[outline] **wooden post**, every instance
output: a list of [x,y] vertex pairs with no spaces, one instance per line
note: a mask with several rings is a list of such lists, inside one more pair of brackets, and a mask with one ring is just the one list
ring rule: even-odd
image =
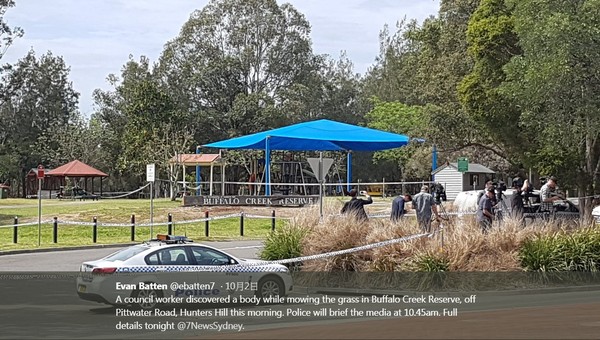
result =
[[131,216],[131,241],[135,241],[135,216],[133,213]]
[[206,211],[205,213],[205,217],[207,220],[205,222],[205,236],[208,237],[209,237],[209,219],[208,221],[209,215],[209,211]]
[[96,243],[97,241],[97,217],[94,217],[93,220],[93,243]]
[[18,218],[16,215],[14,218],[13,236],[13,243],[15,243],[15,245],[18,241]]
[[54,217],[53,220],[53,243],[57,243],[58,233],[58,222],[57,217]]
[[275,214],[275,210],[272,210],[272,218],[271,229],[274,233],[276,225]]
[[241,212],[240,217],[240,236],[244,236],[244,212]]

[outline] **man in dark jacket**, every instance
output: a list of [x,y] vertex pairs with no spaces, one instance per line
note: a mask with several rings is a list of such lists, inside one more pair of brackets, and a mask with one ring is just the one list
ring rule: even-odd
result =
[[399,196],[394,199],[392,203],[391,220],[394,222],[398,222],[405,213],[405,202],[409,202],[413,199],[412,198],[409,194],[405,193],[405,194]]
[[365,192],[360,192],[366,197],[366,201],[365,199],[356,198],[358,193],[356,189],[353,189],[347,194],[352,197],[350,201],[346,202],[344,206],[341,211],[342,214],[354,214],[358,220],[362,220],[364,221],[368,220],[368,217],[363,206],[373,203],[372,198]]

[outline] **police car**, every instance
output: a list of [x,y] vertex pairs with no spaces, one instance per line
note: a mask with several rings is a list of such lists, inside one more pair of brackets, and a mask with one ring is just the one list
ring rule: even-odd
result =
[[232,296],[263,298],[279,296],[284,298],[293,288],[293,282],[287,267],[265,261],[241,259],[209,246],[193,242],[184,236],[158,235],[157,239],[152,240],[120,250],[99,260],[84,262],[81,266],[77,281],[77,293],[81,299],[114,305],[131,305],[147,309],[163,303],[227,303]]

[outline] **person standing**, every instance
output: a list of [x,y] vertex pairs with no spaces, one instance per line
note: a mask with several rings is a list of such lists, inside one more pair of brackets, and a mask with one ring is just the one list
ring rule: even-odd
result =
[[492,225],[492,221],[494,217],[493,210],[493,199],[495,195],[493,188],[488,188],[485,195],[480,199],[478,206],[477,214],[476,215],[477,221],[484,234],[490,229]]
[[526,179],[521,186],[521,180],[517,177],[513,182],[513,187],[514,191],[511,200],[511,213],[512,217],[520,221],[524,220],[523,219],[524,207],[524,199],[523,192],[528,192],[529,187],[529,183],[527,179]]
[[[477,205],[479,205],[479,203],[482,197],[486,195],[486,191],[491,188],[494,189],[494,186],[493,181],[489,180],[487,181],[486,181],[484,189],[478,193],[477,201]],[[495,198],[494,199],[495,201]]]
[[367,192],[361,191],[361,194],[367,198],[365,199],[356,198],[358,193],[356,189],[353,189],[347,194],[352,197],[350,201],[346,202],[341,211],[342,214],[354,214],[358,220],[364,221],[369,220],[364,208],[364,205],[372,204],[373,202],[372,198]]
[[410,194],[404,193],[404,194],[399,196],[394,199],[392,203],[391,219],[394,223],[395,222],[399,221],[405,213],[405,203],[408,202],[412,201],[412,198]]
[[420,193],[416,194],[412,199],[413,203],[413,207],[415,211],[417,216],[417,220],[420,227],[424,232],[431,233],[432,212],[436,219],[439,217],[436,205],[433,196],[429,192],[429,188],[427,185],[423,185],[421,189]]

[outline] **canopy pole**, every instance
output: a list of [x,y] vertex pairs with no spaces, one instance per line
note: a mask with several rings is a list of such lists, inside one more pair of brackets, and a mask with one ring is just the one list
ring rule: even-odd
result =
[[270,184],[271,180],[270,175],[270,145],[269,141],[271,136],[267,136],[265,140],[265,192],[266,196],[271,196],[271,188]]
[[224,162],[221,166],[221,196],[225,196],[225,165]]
[[[201,182],[201,176],[200,171],[201,169],[200,165],[196,165],[196,182],[198,189],[196,190],[196,194],[197,196],[201,196],[201,185],[200,180]],[[197,146],[196,149],[196,154],[200,154],[200,146]],[[211,169],[212,171],[212,168]]]
[[209,181],[210,185],[209,192],[209,196],[212,196],[213,194],[213,173],[214,163],[211,162],[210,171],[210,179]]
[[435,176],[433,173],[437,168],[437,149],[435,144],[434,143],[432,150],[432,176],[431,174],[432,181],[435,181]]
[[352,175],[352,150],[348,151],[347,162],[347,187],[346,189],[348,193],[351,189]]

